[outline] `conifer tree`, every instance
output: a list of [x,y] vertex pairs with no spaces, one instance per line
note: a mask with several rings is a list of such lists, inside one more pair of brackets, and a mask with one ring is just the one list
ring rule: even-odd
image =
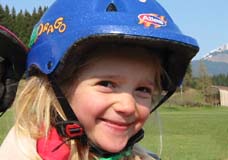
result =
[[37,10],[35,7],[32,13],[31,13],[26,10],[21,10],[17,13],[16,14],[16,10],[13,6],[11,10],[7,5],[3,7],[0,3],[0,25],[2,25],[8,28],[14,32],[25,44],[27,44],[29,43],[30,35],[34,26],[38,21],[43,14],[47,9],[47,7],[43,7],[42,9],[41,5]]
[[0,5],[0,24],[3,25],[4,15],[4,10],[1,4]]

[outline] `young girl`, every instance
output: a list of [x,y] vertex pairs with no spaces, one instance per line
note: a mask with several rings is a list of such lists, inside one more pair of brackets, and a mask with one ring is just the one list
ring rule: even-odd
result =
[[189,62],[199,49],[196,41],[192,38],[182,34],[166,11],[155,0],[134,0],[128,1],[120,0],[104,1],[94,0],[90,1],[80,0],[57,0],[49,9],[34,28],[31,40],[27,63],[28,67],[28,76],[26,84],[15,101],[17,117],[16,122],[1,146],[0,155],[6,159],[16,159],[75,160],[92,160],[96,159],[107,160],[151,160],[156,159],[135,143],[143,138],[143,126],[149,115],[161,104],[172,95],[182,80]]

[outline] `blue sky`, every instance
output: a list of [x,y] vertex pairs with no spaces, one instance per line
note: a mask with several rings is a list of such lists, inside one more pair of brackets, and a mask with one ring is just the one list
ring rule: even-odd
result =
[[[202,0],[158,0],[166,9],[177,24],[184,34],[190,35],[195,38],[196,38],[201,48],[198,54],[194,59],[198,59],[210,51],[224,44],[228,43],[228,0],[218,0],[214,1]],[[6,4],[10,7],[14,6],[17,11],[21,9],[26,9],[31,12],[34,7],[43,6],[50,6],[55,0],[0,0],[0,4],[4,5]]]

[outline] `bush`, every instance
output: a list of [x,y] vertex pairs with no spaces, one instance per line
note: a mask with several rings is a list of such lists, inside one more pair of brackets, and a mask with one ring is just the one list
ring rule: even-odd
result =
[[203,94],[198,90],[190,88],[189,88],[182,92],[179,90],[175,93],[171,97],[166,103],[169,105],[177,105],[184,106],[195,107],[206,106],[210,106],[210,104],[206,102]]

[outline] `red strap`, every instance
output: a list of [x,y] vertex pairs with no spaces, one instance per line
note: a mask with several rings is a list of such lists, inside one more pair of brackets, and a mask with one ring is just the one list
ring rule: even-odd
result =
[[39,155],[40,155],[43,160],[68,160],[68,159],[70,152],[69,146],[67,144],[63,144],[60,148],[53,152],[53,151],[57,146],[63,142],[63,140],[58,134],[55,128],[52,128],[49,133],[48,137],[44,137],[37,140],[37,151]]

